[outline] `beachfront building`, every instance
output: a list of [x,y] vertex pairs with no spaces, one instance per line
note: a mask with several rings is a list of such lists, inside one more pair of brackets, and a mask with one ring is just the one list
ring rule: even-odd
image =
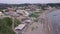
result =
[[16,12],[24,16],[28,16],[29,14],[27,11],[18,9],[17,11],[16,9]]
[[17,34],[22,34],[24,30],[24,29],[26,26],[26,24],[20,24],[16,27],[15,28],[15,32],[16,30]]

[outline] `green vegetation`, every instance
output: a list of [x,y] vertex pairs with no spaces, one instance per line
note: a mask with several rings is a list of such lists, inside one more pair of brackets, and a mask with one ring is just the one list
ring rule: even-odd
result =
[[38,27],[39,26],[36,26],[36,30]]
[[40,16],[38,15],[42,13],[42,11],[41,11],[37,12],[36,12],[29,15],[29,17],[35,17],[36,18]]
[[22,23],[18,20],[16,19],[13,21],[15,21],[15,25],[14,23],[15,27],[19,25],[20,24]]
[[34,22],[38,22],[38,19],[35,19]]
[[29,17],[33,17],[37,18],[39,16],[36,14],[32,14],[30,15],[29,16]]
[[32,27],[32,31],[36,28]]
[[31,31],[32,30],[33,31],[37,29],[38,27],[37,25],[36,27],[32,27]]
[[[0,34],[15,34],[12,29],[12,19],[8,17],[4,17],[6,18],[0,19]],[[18,20],[16,20],[15,25],[17,25],[21,22],[18,22]]]

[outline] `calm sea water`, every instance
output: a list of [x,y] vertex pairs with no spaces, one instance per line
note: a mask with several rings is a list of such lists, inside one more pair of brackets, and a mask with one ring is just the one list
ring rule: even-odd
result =
[[52,11],[52,12],[47,14],[48,18],[49,20],[50,18],[51,24],[52,25],[54,32],[55,30],[55,34],[60,34],[60,10],[56,10]]

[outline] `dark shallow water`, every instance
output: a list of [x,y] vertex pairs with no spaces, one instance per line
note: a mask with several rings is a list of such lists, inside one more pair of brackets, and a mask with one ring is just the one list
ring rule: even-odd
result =
[[49,20],[50,18],[51,24],[52,25],[54,32],[55,30],[55,34],[60,34],[60,10],[54,10],[56,11],[52,11],[52,12],[47,14],[48,18]]

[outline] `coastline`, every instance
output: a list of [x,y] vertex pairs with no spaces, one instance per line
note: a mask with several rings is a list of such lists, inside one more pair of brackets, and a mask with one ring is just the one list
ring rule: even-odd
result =
[[43,32],[46,34],[55,34],[52,28],[51,24],[48,23],[52,22],[48,19],[48,16],[46,16],[47,14],[55,10],[58,10],[56,9],[50,9],[52,10],[47,10],[42,14],[41,15],[39,18],[44,20],[44,23],[42,23],[43,25]]

